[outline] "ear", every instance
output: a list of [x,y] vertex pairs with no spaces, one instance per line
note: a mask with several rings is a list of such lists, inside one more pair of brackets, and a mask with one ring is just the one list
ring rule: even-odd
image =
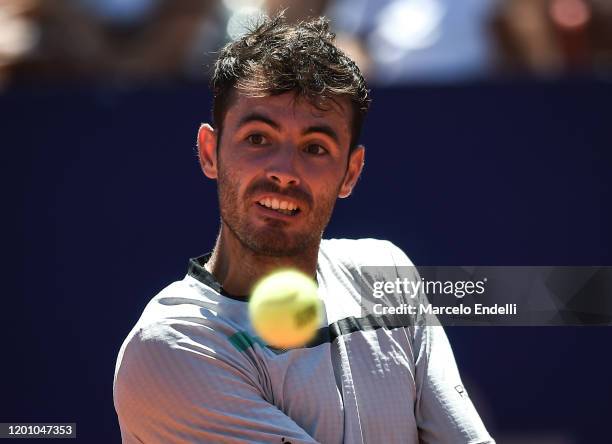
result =
[[197,140],[199,161],[203,172],[209,179],[217,179],[217,133],[209,124],[203,123],[199,128]]
[[342,185],[341,185],[338,197],[343,198],[349,197],[363,169],[365,156],[365,148],[363,145],[359,145],[350,153],[349,157],[348,166]]

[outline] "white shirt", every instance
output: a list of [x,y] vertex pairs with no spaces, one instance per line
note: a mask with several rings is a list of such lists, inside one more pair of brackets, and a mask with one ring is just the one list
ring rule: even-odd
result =
[[218,442],[297,443],[493,443],[462,385],[449,343],[442,327],[428,325],[416,318],[414,325],[389,327],[372,324],[362,316],[361,297],[368,283],[361,273],[362,266],[411,266],[411,261],[390,241],[334,239],[321,242],[317,270],[318,293],[325,307],[325,318],[318,339],[306,347],[282,351],[270,349],[258,339],[249,322],[247,303],[224,295],[220,286],[203,267],[207,257],[191,261],[189,271],[183,280],[173,283],[152,299],[120,349],[115,372],[114,399],[124,443],[214,443]]

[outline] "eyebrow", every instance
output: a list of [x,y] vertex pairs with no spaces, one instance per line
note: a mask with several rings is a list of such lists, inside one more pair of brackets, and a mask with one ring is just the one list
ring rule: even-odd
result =
[[276,122],[267,116],[263,114],[254,112],[247,114],[241,118],[238,124],[238,128],[252,122],[261,122],[266,124],[278,130],[280,129],[280,125]]
[[328,136],[332,139],[338,144],[340,144],[339,138],[337,134],[330,126],[326,125],[317,125],[315,126],[311,126],[305,129],[302,134],[305,135],[312,133],[321,133]]
[[[268,125],[277,130],[281,130],[281,126],[275,121],[266,115],[258,112],[252,112],[242,117],[238,124],[238,128],[252,122],[261,122]],[[306,135],[314,133],[320,133],[328,136],[338,144],[340,144],[338,135],[334,129],[327,125],[314,125],[306,128],[302,133],[302,135]]]

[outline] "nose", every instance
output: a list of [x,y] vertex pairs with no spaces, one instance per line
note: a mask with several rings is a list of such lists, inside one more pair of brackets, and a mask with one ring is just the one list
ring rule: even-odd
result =
[[295,168],[295,155],[294,150],[280,150],[285,152],[280,153],[275,157],[274,161],[267,170],[266,175],[268,179],[276,183],[281,187],[299,186],[300,180]]

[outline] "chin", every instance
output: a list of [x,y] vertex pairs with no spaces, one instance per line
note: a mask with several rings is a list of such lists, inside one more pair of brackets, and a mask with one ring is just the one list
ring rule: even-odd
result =
[[291,236],[279,230],[271,230],[268,226],[265,233],[258,233],[254,230],[250,231],[249,235],[242,237],[242,243],[257,254],[274,257],[286,257],[299,255],[306,251],[311,244],[311,242],[303,236]]
[[284,239],[277,237],[272,238],[262,239],[252,239],[246,243],[249,248],[256,253],[262,255],[276,257],[282,257],[293,256],[303,252],[304,248],[300,245],[297,245]]

